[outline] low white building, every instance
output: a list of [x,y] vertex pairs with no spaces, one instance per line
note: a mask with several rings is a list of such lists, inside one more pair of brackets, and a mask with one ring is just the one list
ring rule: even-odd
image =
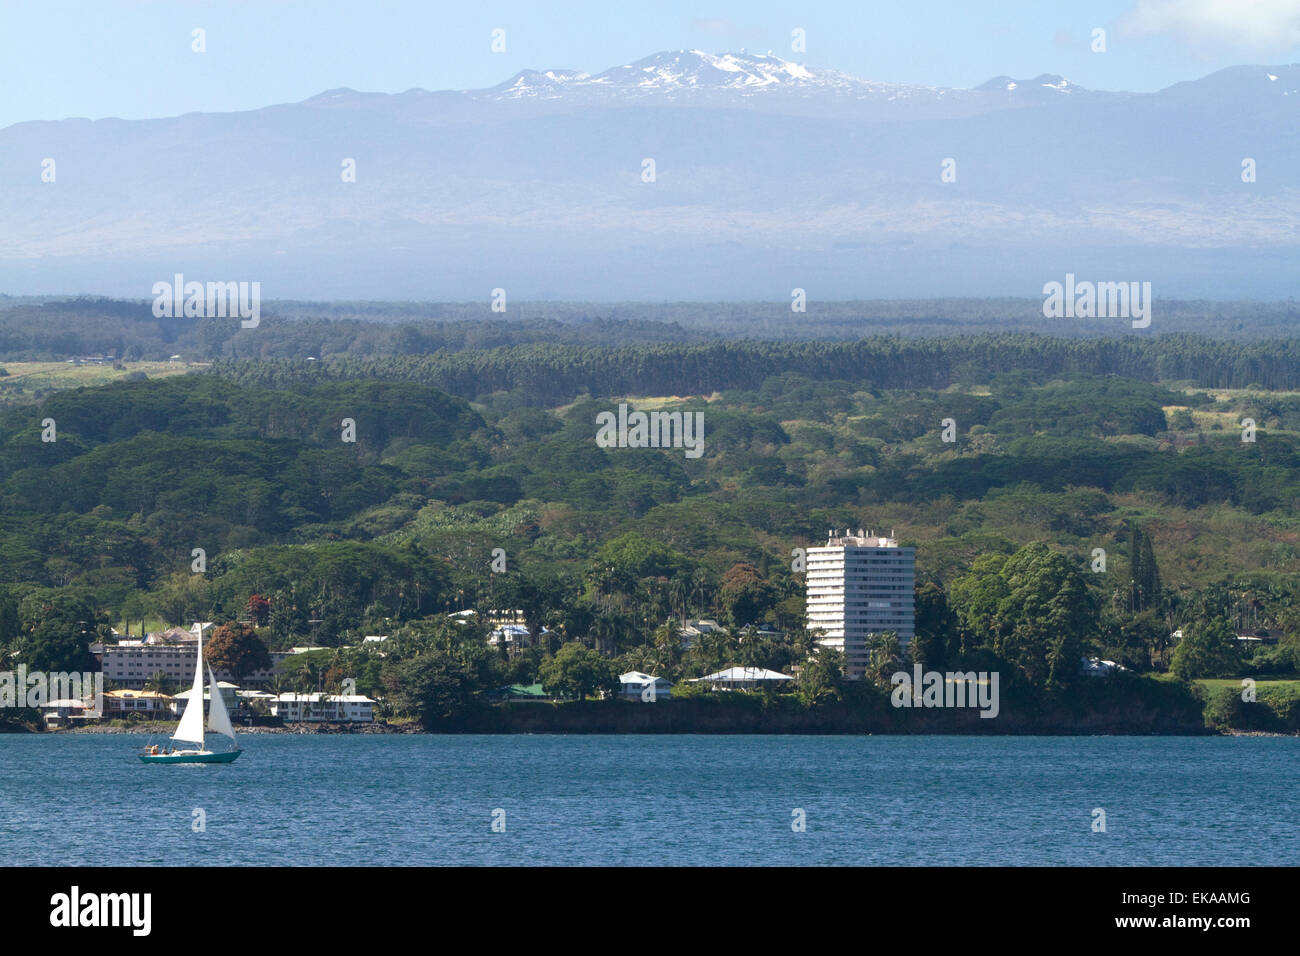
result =
[[1116,672],[1126,671],[1129,669],[1113,661],[1096,658],[1084,658],[1081,662],[1082,673],[1091,677],[1104,677]]
[[287,722],[321,721],[340,722],[359,722],[368,723],[373,721],[374,700],[362,695],[331,695],[318,693],[306,694],[284,693],[272,699],[270,705],[272,715],[280,717]]
[[[489,645],[496,647],[503,644],[509,649],[531,646],[531,632],[525,624],[507,623],[496,628],[490,632],[487,638]],[[552,632],[549,628],[542,627],[539,633],[539,639],[544,642]]]
[[768,686],[781,686],[784,682],[793,681],[793,677],[766,668],[750,667],[731,667],[700,678],[693,679],[691,683],[709,683],[714,690],[750,690]]
[[93,700],[85,700],[63,698],[48,701],[40,707],[46,727],[56,727],[66,725],[76,721],[82,721],[86,719],[87,712],[93,712]]
[[671,682],[663,678],[635,671],[631,671],[620,675],[620,696],[630,700],[647,702],[666,699],[670,699],[672,686]]

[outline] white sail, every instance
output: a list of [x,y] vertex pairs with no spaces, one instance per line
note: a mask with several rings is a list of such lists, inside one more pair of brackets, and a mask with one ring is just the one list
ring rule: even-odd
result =
[[234,740],[235,736],[217,681],[209,664],[208,670],[210,693],[210,701],[207,725],[208,730],[225,735]]
[[198,743],[198,749],[203,750],[204,739],[203,676],[202,640],[200,635],[197,643],[194,682],[185,708],[172,739],[179,741]]

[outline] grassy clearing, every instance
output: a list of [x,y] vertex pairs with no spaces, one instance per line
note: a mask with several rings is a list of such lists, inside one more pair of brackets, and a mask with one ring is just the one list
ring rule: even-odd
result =
[[7,375],[0,378],[0,405],[16,405],[38,401],[55,392],[72,388],[99,386],[126,379],[135,373],[142,373],[150,378],[160,378],[183,374],[205,366],[198,363],[174,362],[126,362],[118,369],[109,364],[99,365],[92,364],[78,365],[64,362],[2,362]]
[[[1293,695],[1300,695],[1300,679],[1274,679],[1256,678],[1256,689],[1260,691],[1267,689],[1278,689],[1288,692]],[[1194,682],[1210,691],[1216,691],[1224,689],[1230,689],[1237,690],[1241,689],[1241,678],[1231,678],[1227,679],[1200,679]]]
[[[135,620],[128,622],[118,620],[113,625],[120,633],[125,634],[128,626],[130,627],[132,636],[137,637],[141,636],[141,621]],[[151,633],[165,630],[168,626],[167,623],[158,618],[144,620],[144,633]]]

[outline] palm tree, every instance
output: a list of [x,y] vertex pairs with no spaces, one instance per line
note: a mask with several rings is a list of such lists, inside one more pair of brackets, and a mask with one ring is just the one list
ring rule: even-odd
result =
[[314,682],[310,677],[310,665],[305,663],[295,670],[292,675],[293,689],[295,693],[306,693],[311,689]]
[[311,661],[306,661],[297,671],[295,677],[295,690],[301,694],[309,694],[316,691],[319,687],[320,679],[319,669]]
[[616,648],[619,623],[615,614],[611,611],[603,610],[596,615],[589,633],[596,643],[596,649],[606,656],[610,656]]
[[825,628],[800,628],[791,635],[791,644],[796,656],[802,659],[811,658],[819,648],[818,642],[825,634]]
[[652,639],[657,658],[662,666],[666,664],[670,668],[675,670],[676,666],[682,655],[682,644],[677,621],[670,619],[653,632]]
[[756,628],[752,625],[748,625],[742,630],[739,640],[739,649],[738,653],[739,661],[743,666],[753,667],[762,666],[766,663],[770,650],[758,636]]
[[703,661],[710,671],[727,665],[732,662],[727,660],[731,652],[731,640],[727,632],[719,628],[705,633],[701,635],[696,645]]
[[692,595],[695,600],[694,608],[697,618],[702,617],[705,603],[710,584],[708,572],[702,568],[698,568],[691,576]]
[[869,655],[870,676],[880,686],[885,687],[889,686],[890,675],[898,669],[902,662],[901,646],[895,631],[888,631],[870,635],[867,640],[867,648]]
[[657,659],[652,649],[646,646],[642,646],[631,649],[621,659],[628,669],[640,671],[644,673],[655,673],[654,669],[657,664]]
[[687,606],[691,590],[691,581],[688,575],[684,573],[680,573],[671,580],[671,597],[673,610],[679,620],[684,620],[687,615]]
[[173,681],[165,672],[157,671],[146,682],[144,686],[144,690],[169,695],[173,693],[174,689]]

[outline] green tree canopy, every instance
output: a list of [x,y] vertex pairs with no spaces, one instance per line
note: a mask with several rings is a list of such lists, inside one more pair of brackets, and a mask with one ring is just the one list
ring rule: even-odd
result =
[[619,676],[614,662],[575,642],[562,645],[555,656],[541,665],[540,674],[544,689],[555,696],[580,700],[602,691],[610,694],[617,693]]
[[1242,663],[1234,629],[1226,619],[1220,617],[1185,627],[1183,636],[1173,651],[1171,662],[1171,671],[1181,679],[1233,677]]

